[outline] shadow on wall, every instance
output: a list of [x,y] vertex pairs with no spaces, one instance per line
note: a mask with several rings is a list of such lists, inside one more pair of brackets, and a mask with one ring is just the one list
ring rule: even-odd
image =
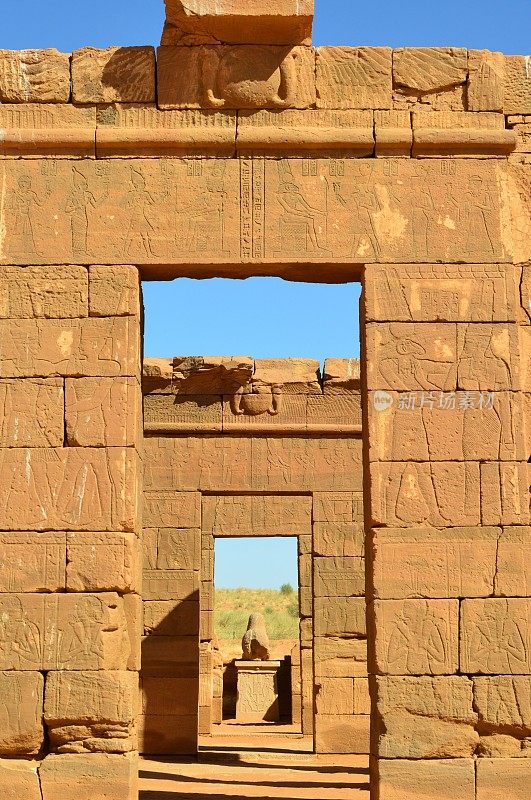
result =
[[183,580],[179,570],[170,575],[162,570],[161,578],[149,578],[145,581],[144,604],[144,637],[142,643],[141,679],[142,693],[142,714],[139,724],[139,748],[141,753],[156,754],[194,754],[197,750],[199,691],[199,590],[195,590],[178,600],[166,599],[147,599],[154,596],[165,597],[178,596],[179,589],[178,583]]

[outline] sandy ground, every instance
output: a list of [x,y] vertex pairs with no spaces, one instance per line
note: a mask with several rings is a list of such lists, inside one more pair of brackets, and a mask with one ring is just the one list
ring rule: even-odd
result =
[[311,753],[312,743],[311,738],[294,733],[292,726],[275,726],[275,732],[266,726],[245,726],[223,725],[215,736],[201,738],[198,758],[145,758],[140,761],[140,800],[236,800],[251,798],[255,800],[268,800],[277,798],[298,800],[369,800],[368,758],[364,756],[316,756]]

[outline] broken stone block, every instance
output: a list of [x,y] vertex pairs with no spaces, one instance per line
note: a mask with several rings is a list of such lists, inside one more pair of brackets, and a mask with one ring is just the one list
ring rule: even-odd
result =
[[53,49],[45,50],[0,50],[0,103],[68,103],[70,96],[70,55]]
[[64,398],[63,383],[60,379],[0,379],[0,404],[3,416],[0,428],[0,447],[59,447],[63,445],[64,437]]
[[509,115],[514,114],[531,114],[531,73],[529,56],[524,56],[516,55],[514,56],[505,56],[505,96],[503,109],[505,114]]
[[370,750],[370,717],[366,715],[335,714],[331,716],[318,714],[315,718],[315,749],[318,754],[368,754]]
[[0,791],[4,800],[22,800],[42,800],[42,796],[38,772],[38,762],[24,760],[8,759],[0,759]]
[[375,597],[391,599],[422,597],[433,598],[487,597],[492,595],[497,565],[497,556],[501,528],[453,528],[441,531],[432,529],[407,530],[401,529],[376,529],[373,534],[373,577]]
[[475,759],[457,758],[455,759],[428,760],[378,759],[376,766],[379,784],[380,800],[427,800],[435,797],[439,800],[476,800],[475,781]]
[[234,45],[236,46],[160,47],[158,51],[157,67],[158,71],[158,102],[161,109],[184,108],[252,109],[267,108],[307,108],[315,104],[314,52],[309,48],[250,45]]
[[165,45],[230,44],[263,44],[276,45],[309,43],[311,35],[314,9],[314,0],[273,0],[266,8],[259,6],[252,0],[241,0],[236,4],[230,0],[187,0],[166,0],[166,21],[161,43]]
[[474,677],[474,705],[479,714],[479,720],[481,727],[494,732],[497,730],[509,733],[511,729],[518,738],[531,735],[531,677],[523,675],[498,675],[486,677]]
[[138,796],[138,755],[133,753],[121,755],[98,754],[80,755],[50,755],[45,758],[39,770],[43,800],[72,800],[73,796],[79,800],[135,800]]
[[393,80],[395,85],[405,87],[421,93],[433,92],[465,83],[468,75],[468,65],[467,50],[463,48],[413,48],[408,47],[393,50]]
[[468,110],[481,112],[490,111],[503,111],[504,105],[505,77],[505,57],[502,53],[483,50],[468,50],[469,79],[468,84]]
[[531,777],[531,763],[529,759],[501,758],[490,759],[481,757],[477,762],[477,800],[523,800],[527,800],[529,793],[529,785]]
[[0,593],[16,592],[56,592],[65,590],[66,538],[66,533],[11,532],[13,533],[0,533]]
[[443,675],[458,672],[458,626],[459,600],[384,600],[374,602],[375,625],[376,629],[375,640],[377,671],[395,675]]
[[90,46],[75,51],[72,55],[72,75],[73,99],[75,103],[110,103],[114,102],[151,103],[156,102],[155,79],[155,50],[151,47],[112,47],[105,49],[97,49]]
[[[28,756],[38,754],[44,743],[44,732],[42,722],[44,687],[44,677],[38,672],[12,672],[0,672],[0,755],[10,757],[22,755]],[[17,648],[17,643],[13,641],[12,646]],[[0,776],[2,771],[0,766]]]
[[115,591],[123,593],[138,591],[140,586],[140,542],[133,532],[105,532],[101,533],[83,532],[68,532],[67,537],[67,553],[66,578],[68,591],[80,592]]
[[85,378],[67,379],[65,383],[66,393],[65,400],[66,431],[69,446],[94,447],[121,447],[133,446],[138,443],[141,430],[141,393],[137,378],[116,378]]
[[3,267],[0,276],[0,318],[33,318],[75,318],[88,316],[88,273],[85,267],[78,266],[30,267]]
[[385,47],[321,47],[316,50],[317,107],[339,109],[343,108],[356,109],[390,109],[392,105],[392,49]]
[[464,599],[461,605],[461,629],[460,668],[463,673],[498,674],[528,674],[531,670],[531,599],[517,599],[489,598],[487,599]]
[[136,315],[140,315],[140,295],[139,274],[137,268],[133,266],[89,266],[89,316],[99,316],[103,317]]
[[468,758],[473,757],[480,738],[474,727],[477,721],[477,715],[473,709],[472,681],[465,677],[449,677],[439,678],[415,677],[376,677],[377,692],[379,753],[382,758]]
[[359,359],[341,359],[330,358],[325,359],[323,373],[323,391],[325,395],[330,395],[356,392],[360,392],[360,363]]
[[320,375],[320,366],[319,361],[312,359],[301,359],[291,358],[289,359],[256,359],[252,382],[253,390],[259,393],[278,387],[282,387],[282,393],[291,394],[321,394]]
[[51,672],[47,673],[44,715],[52,750],[61,753],[85,753],[89,752],[122,753],[134,749],[133,734],[135,720],[137,715],[138,677],[134,672],[99,671],[95,672]]

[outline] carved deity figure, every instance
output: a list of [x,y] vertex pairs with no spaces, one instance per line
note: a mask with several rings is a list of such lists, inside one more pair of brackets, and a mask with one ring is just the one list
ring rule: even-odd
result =
[[12,191],[9,206],[12,215],[11,232],[10,239],[12,243],[11,247],[14,253],[21,254],[38,254],[38,250],[36,242],[34,223],[34,209],[43,205],[37,193],[32,188],[32,178],[27,175],[21,175],[18,179],[18,187]]
[[65,212],[70,216],[71,238],[72,254],[77,255],[87,254],[88,250],[89,218],[90,220],[89,208],[95,208],[97,204],[97,200],[93,193],[89,190],[88,179],[84,174],[75,169],[72,174],[73,182],[72,190],[67,198],[65,206]]
[[249,619],[246,632],[243,637],[242,642],[243,660],[247,660],[268,661],[270,658],[269,641],[266,629],[264,616],[260,613],[252,613]]
[[41,632],[36,624],[29,619],[18,596],[7,596],[2,603],[2,612],[0,616],[0,661],[7,668],[22,670],[28,669],[33,670],[39,668],[42,660],[42,651]]

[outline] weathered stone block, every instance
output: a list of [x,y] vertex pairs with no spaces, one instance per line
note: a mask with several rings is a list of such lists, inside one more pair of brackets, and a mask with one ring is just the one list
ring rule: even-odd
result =
[[138,756],[132,753],[121,755],[95,754],[85,755],[50,755],[46,757],[39,770],[43,800],[70,800],[75,797],[79,800],[135,800],[138,796]]
[[336,714],[332,716],[317,715],[315,719],[315,748],[317,753],[323,754],[327,753],[334,754],[368,754],[370,750],[370,715],[344,715]]
[[0,489],[0,530],[95,530],[137,530],[137,491],[138,457],[134,450],[123,448],[44,448],[3,450]]
[[92,672],[51,672],[47,674],[44,713],[44,719],[47,727],[52,750],[61,753],[85,753],[89,752],[122,753],[135,749],[132,739],[138,708],[138,676],[134,672],[114,671]]
[[140,293],[139,274],[137,268],[133,266],[89,266],[89,315],[101,317],[114,316],[140,316]]
[[[197,711],[198,681],[194,678],[166,677],[157,678],[151,677],[144,677],[141,684],[142,712],[148,716],[162,716],[177,717],[193,715]],[[178,721],[174,722],[178,726]]]
[[314,601],[315,615],[315,635],[320,636],[356,636],[362,638],[366,635],[365,602],[364,597],[316,597]]
[[[197,636],[200,622],[200,605],[198,600],[187,601],[177,600],[168,600],[164,601],[147,601],[143,602],[144,633],[160,636]],[[211,612],[201,611],[201,619]]]
[[[42,721],[44,688],[44,678],[39,672],[0,672],[0,755],[10,757],[21,755],[34,755],[38,753],[44,742],[44,733]],[[11,645],[16,647],[17,643]]]
[[314,525],[314,533],[313,546],[315,555],[322,556],[330,556],[363,557],[365,548],[364,546],[365,536],[364,528],[362,522],[346,524],[328,523],[320,523],[316,522]]
[[145,570],[143,574],[143,600],[189,600],[198,599],[199,595],[199,573],[189,570]]
[[172,45],[179,44],[188,45],[208,43],[260,43],[273,45],[288,44],[298,44],[310,38],[311,34],[314,6],[313,0],[275,0],[266,8],[258,6],[251,0],[240,0],[236,6],[229,0],[183,2],[183,0],[166,0],[166,22],[162,39],[162,45]]
[[44,267],[2,267],[0,274],[0,318],[22,319],[49,318],[75,318],[88,316],[88,273],[86,268],[78,266],[64,266]]
[[504,528],[499,540],[498,548],[495,587],[495,594],[508,597],[531,597],[531,528],[523,526],[524,527],[508,527]]
[[159,531],[157,566],[157,570],[199,570],[201,558],[200,547],[200,529],[163,529]]
[[[147,438],[144,443],[145,457],[144,488],[148,491],[173,489],[184,490],[222,490],[226,491],[248,489],[251,485],[251,443],[249,439],[235,438],[207,437],[203,438],[190,436],[186,438],[164,439]],[[175,522],[171,521],[171,526],[175,526]]]
[[498,758],[492,759],[478,759],[477,766],[477,791],[476,796],[477,800],[526,800],[529,793],[529,785],[531,778],[531,762],[527,759]]
[[139,322],[133,318],[109,318],[111,319],[64,320],[0,320],[0,377],[65,376],[69,377],[88,376],[106,377],[125,376],[139,376]]
[[463,677],[415,678],[378,677],[376,681],[378,713],[378,752],[382,758],[469,758],[473,756],[479,743],[479,736],[474,727],[477,721],[477,715],[473,709],[472,681]]
[[338,524],[348,524],[356,522],[361,523],[363,520],[363,492],[351,493],[343,492],[339,493],[323,492],[315,492],[313,495],[313,518],[314,522],[322,522]]
[[488,598],[490,599],[463,600],[461,606],[461,627],[460,670],[465,673],[495,674],[528,674],[531,670],[531,599],[518,599]]
[[317,104],[318,108],[390,109],[392,105],[392,49],[385,47],[321,47],[316,50],[316,68]]
[[314,643],[315,675],[317,683],[323,678],[350,677],[365,677],[367,673],[367,644],[365,639],[346,639],[339,637],[326,637],[316,636]]
[[323,392],[325,395],[330,394],[341,394],[346,393],[359,392],[361,383],[360,370],[360,360],[352,358],[344,359],[329,358],[325,359],[323,371]]
[[318,715],[352,715],[355,713],[354,706],[354,695],[353,678],[329,678],[323,677],[317,689],[315,701],[316,707],[316,711]]
[[429,461],[506,461],[523,460],[526,456],[523,416],[523,395],[515,392],[468,391],[448,392],[378,392],[370,392],[368,411],[369,437],[369,460],[374,461],[404,461],[408,460]]
[[528,525],[530,520],[528,463],[501,462],[481,463],[481,501],[482,521],[488,525]]
[[138,443],[141,427],[141,391],[137,378],[77,378],[66,380],[66,405],[65,409],[67,438],[69,446],[95,447],[93,446],[108,447],[133,446]]
[[160,47],[158,51],[158,104],[162,109],[181,108],[216,108],[239,109],[276,108],[307,108],[315,104],[314,52],[310,48],[249,45],[240,46]]
[[140,542],[135,533],[129,532],[68,532],[67,537],[67,554],[66,577],[67,589],[71,591],[87,592],[102,591],[117,591],[123,593],[139,591],[141,566]]
[[468,111],[503,111],[504,105],[505,79],[505,58],[502,53],[485,50],[469,50],[468,55],[469,78],[468,83]]
[[413,48],[408,47],[393,50],[393,80],[395,85],[402,86],[422,93],[433,92],[465,83],[468,75],[468,57],[467,50],[463,48]]
[[513,114],[531,114],[531,77],[529,67],[529,57],[517,55],[513,56],[505,56],[505,84],[504,113],[508,115]]
[[409,530],[399,529],[376,529],[373,533],[373,581],[375,597],[393,599],[421,597],[430,598],[488,597],[492,595],[497,565],[497,554],[501,532],[499,528],[453,528],[442,531],[430,529]]
[[42,796],[38,774],[38,766],[37,762],[9,759],[0,759],[0,790],[4,800],[37,800],[42,800]]
[[[148,528],[198,528],[201,523],[201,493],[191,492],[167,491],[148,491],[144,493],[143,514],[143,525]],[[168,463],[168,469],[172,468]]]
[[31,447],[62,446],[64,438],[64,396],[62,380],[52,379],[13,380],[7,379],[0,380],[0,407],[2,411],[2,422],[0,426],[0,447]]
[[155,102],[155,53],[153,47],[112,47],[102,50],[91,47],[86,47],[75,51],[72,56],[72,71],[73,99],[75,103]]
[[477,677],[473,678],[474,686],[474,707],[478,711],[480,724],[491,730],[501,730],[521,736],[522,733],[528,737],[531,733],[531,677],[522,675],[513,676],[503,675],[488,677]]
[[310,497],[300,496],[275,496],[271,495],[237,496],[220,495],[203,497],[203,530],[222,535],[237,535],[243,533],[247,535],[263,535],[272,533],[290,535],[299,535],[312,532],[312,502]]
[[339,556],[325,558],[317,557],[313,559],[314,573],[314,597],[338,598],[343,597],[362,597],[365,593],[365,566],[364,559]]
[[66,540],[66,533],[16,533],[0,533],[0,592],[53,592],[65,590]]
[[143,528],[142,535],[143,565],[143,569],[157,569],[158,540],[158,529]]
[[0,50],[0,103],[26,103],[30,102],[47,103],[67,103],[70,98],[70,55],[66,53],[61,53],[54,49],[43,50]]
[[290,358],[288,359],[255,359],[255,369],[252,380],[253,388],[259,392],[269,390],[280,385],[284,394],[321,394],[320,375],[320,362],[314,359],[304,359]]
[[[421,463],[410,462],[406,463],[372,463],[370,469],[371,493],[371,516],[374,524],[398,527],[420,527],[479,526],[481,522],[480,505],[480,464],[473,462],[455,462]],[[495,524],[494,520],[485,520],[486,524]]]
[[516,320],[514,289],[514,266],[505,264],[420,264],[378,265],[366,265],[366,276],[364,300],[367,320],[417,322],[507,322]]
[[124,600],[114,593],[99,594],[0,594],[0,614],[4,621],[0,636],[0,670],[77,670],[125,669],[132,649]]
[[180,754],[195,755],[197,751],[198,721],[197,710],[193,715],[183,716],[153,715],[146,715],[139,720],[139,752],[149,754],[166,754],[171,755]]
[[387,600],[375,601],[373,605],[376,626],[375,641],[377,671],[395,675],[443,675],[458,672],[458,626],[459,600],[414,600]]
[[379,759],[377,765],[380,796],[380,800],[450,800],[475,800],[475,760],[464,759],[434,760],[391,760]]

